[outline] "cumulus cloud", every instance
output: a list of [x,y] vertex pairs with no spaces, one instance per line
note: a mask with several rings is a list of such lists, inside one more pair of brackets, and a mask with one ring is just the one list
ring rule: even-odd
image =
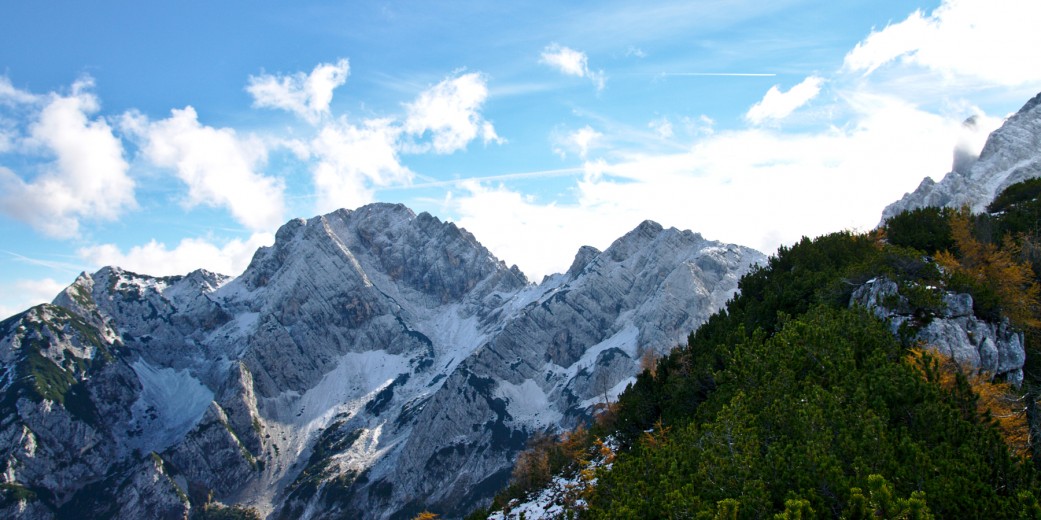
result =
[[751,107],[744,117],[753,124],[760,124],[769,120],[778,120],[786,118],[797,109],[805,105],[819,94],[823,79],[816,76],[810,76],[784,93],[775,85],[770,88],[762,100]]
[[480,136],[484,142],[502,142],[491,123],[483,119],[480,110],[489,95],[485,79],[480,73],[469,73],[446,79],[421,93],[414,102],[406,104],[407,115],[403,125],[404,132],[420,138],[429,132],[432,143],[415,146],[410,151],[422,152],[430,149],[439,154],[448,154],[465,148],[469,142]]
[[403,118],[386,117],[365,119],[355,123],[343,117],[325,124],[309,143],[308,154],[315,161],[312,172],[316,196],[316,211],[323,212],[344,208],[352,208],[374,201],[376,188],[410,183],[415,174],[401,163],[401,154],[417,154],[424,153],[449,154],[466,148],[470,142],[480,138],[484,143],[503,143],[492,123],[484,118],[481,111],[489,93],[484,75],[477,73],[467,73],[447,78],[421,92],[412,102],[404,104],[405,114]]
[[[43,105],[37,110],[33,107],[28,135],[21,139],[20,147],[28,153],[38,153],[54,158],[53,162],[41,164],[37,175],[29,180],[9,169],[0,167],[0,211],[29,224],[45,234],[59,238],[76,237],[82,219],[114,220],[128,210],[135,208],[134,181],[129,175],[122,144],[104,118],[92,117],[101,106],[92,91],[93,83],[89,78],[75,82],[69,95],[50,94],[46,96],[38,96],[14,89],[8,81],[0,82],[0,97],[11,102],[24,103],[37,102]],[[8,149],[18,137],[7,134]]]
[[342,208],[353,208],[373,201],[373,187],[411,181],[413,173],[400,163],[397,143],[401,130],[389,119],[371,119],[358,126],[343,120],[325,127],[311,143],[311,150],[319,160],[312,172],[317,196],[316,208],[320,213]]
[[587,55],[583,52],[553,43],[546,47],[541,54],[540,62],[550,66],[567,75],[590,79],[598,90],[602,90],[607,82],[603,70],[594,71],[589,68]]
[[258,76],[250,76],[246,89],[254,98],[254,106],[287,110],[312,123],[316,123],[324,116],[329,114],[329,109],[334,90],[346,82],[349,72],[349,64],[347,59],[341,59],[335,63],[320,63],[308,74],[301,72],[289,75],[278,75],[262,74]]
[[1041,47],[1041,32],[1036,29],[1036,21],[1041,19],[1041,3],[1034,0],[1005,0],[998,2],[983,0],[946,0],[929,15],[917,10],[904,20],[874,32],[846,55],[843,66],[846,70],[868,74],[888,65],[918,66],[936,72],[944,79],[976,79],[988,85],[1016,87],[1041,81],[1041,68],[1030,65],[1037,62],[1036,50]]
[[142,149],[145,157],[157,166],[173,169],[178,177],[189,187],[185,204],[189,207],[204,205],[226,208],[235,220],[253,230],[259,231],[270,230],[284,221],[283,181],[263,174],[257,168],[265,163],[267,150],[262,142],[255,138],[242,138],[231,128],[216,128],[200,124],[195,108],[189,106],[183,109],[173,109],[169,118],[153,122],[130,118],[126,126],[140,134],[144,141]]
[[243,272],[259,247],[272,245],[274,241],[274,234],[263,232],[253,234],[245,240],[233,239],[222,243],[200,238],[183,238],[175,247],[170,248],[164,243],[152,240],[146,244],[132,247],[125,251],[115,244],[101,244],[80,248],[77,253],[81,259],[96,268],[109,265],[118,266],[131,271],[157,276],[182,275],[200,268],[223,274],[235,276]]

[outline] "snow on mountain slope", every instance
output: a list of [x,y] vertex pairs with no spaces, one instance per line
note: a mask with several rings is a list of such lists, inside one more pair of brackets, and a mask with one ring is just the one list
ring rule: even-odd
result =
[[956,150],[954,169],[938,183],[927,176],[915,191],[907,194],[900,200],[886,207],[882,215],[882,222],[904,211],[930,206],[959,208],[966,205],[979,214],[1002,191],[1010,185],[1032,178],[1041,177],[1041,92],[1022,107],[1018,112],[1007,119],[1002,126],[990,135],[978,157],[974,158],[961,157]]
[[38,490],[45,507],[29,508],[38,519],[74,507],[83,514],[121,518],[148,507],[187,512],[212,492],[218,500],[252,506],[271,518],[400,518],[432,506],[454,516],[487,498],[506,480],[514,455],[535,432],[570,427],[587,418],[596,403],[615,398],[638,371],[638,359],[646,350],[664,351],[674,346],[734,294],[739,276],[765,257],[756,251],[645,222],[603,252],[584,246],[568,271],[535,284],[496,258],[465,230],[400,205],[376,204],[288,222],[277,232],[275,245],[258,250],[247,270],[234,280],[200,270],[183,277],[155,278],[110,268],[83,275],[51,304],[5,321],[0,329],[4,404],[10,412],[0,424],[6,484]]
[[162,451],[181,439],[199,422],[213,398],[213,392],[194,377],[186,369],[176,370],[169,367],[158,369],[150,365],[143,359],[139,359],[130,364],[142,385],[139,398],[134,404],[132,408],[136,428],[143,432],[148,432],[146,436],[130,445],[150,451]]

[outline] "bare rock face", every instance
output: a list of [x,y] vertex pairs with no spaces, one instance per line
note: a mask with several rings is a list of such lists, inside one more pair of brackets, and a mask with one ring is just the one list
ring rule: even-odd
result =
[[990,135],[978,157],[970,157],[962,150],[956,150],[953,168],[939,183],[926,177],[914,192],[907,194],[900,200],[886,207],[882,216],[882,222],[902,212],[928,206],[960,208],[967,205],[975,212],[982,212],[995,196],[1013,184],[1041,176],[1041,112],[1041,93],[1024,105],[1018,112],[1007,119],[1002,126]]
[[254,456],[239,439],[229,423],[228,418],[220,406],[212,402],[200,420],[185,437],[183,441],[170,448],[164,455],[164,459],[172,463],[189,482],[201,484],[221,496],[230,496],[256,475],[258,464]]
[[516,454],[531,434],[547,429],[570,428],[588,417],[593,406],[616,399],[639,370],[639,357],[647,350],[665,351],[685,341],[688,334],[732,297],[739,277],[753,264],[766,260],[762,254],[746,248],[709,241],[692,232],[668,229],[648,220],[601,252],[583,247],[568,273],[551,278],[515,304],[523,304],[488,341],[462,363],[425,405],[393,465],[372,468],[370,489],[386,489],[384,496],[370,494],[363,510],[379,510],[384,504],[405,503],[418,494],[424,499],[412,507],[433,505],[451,515],[461,515],[507,481]]
[[906,298],[900,295],[898,285],[890,279],[877,278],[858,288],[851,297],[851,304],[860,304],[870,309],[880,318],[888,320],[895,335],[906,324],[917,324],[914,340],[921,341],[925,346],[952,358],[961,365],[995,376],[1000,376],[1017,386],[1022,383],[1025,355],[1023,334],[1012,329],[1006,319],[999,323],[989,322],[976,317],[973,312],[973,300],[970,294],[946,292],[942,295],[943,309],[939,315],[930,317],[926,323],[916,323],[921,320],[914,315]]
[[100,518],[183,517],[210,499],[253,507],[269,518],[400,518],[432,506],[452,517],[489,498],[507,478],[514,457],[533,433],[568,428],[589,417],[593,406],[616,397],[639,371],[639,357],[649,350],[662,352],[676,345],[734,294],[739,276],[766,257],[751,249],[710,241],[694,233],[645,222],[604,250],[582,247],[569,271],[531,285],[520,271],[499,261],[467,231],[399,205],[377,204],[287,223],[277,232],[275,245],[257,251],[248,269],[235,279],[199,270],[185,276],[156,278],[111,267],[81,276],[49,305],[40,306],[0,323],[0,447],[2,511],[17,511],[23,518],[47,518],[77,512]]
[[152,456],[138,464],[118,489],[119,507],[114,516],[120,518],[153,518],[165,520],[188,520],[191,507],[186,492],[171,474],[166,462],[160,456]]

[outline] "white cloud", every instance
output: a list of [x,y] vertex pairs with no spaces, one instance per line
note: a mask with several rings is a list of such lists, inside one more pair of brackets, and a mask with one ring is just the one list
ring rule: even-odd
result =
[[647,57],[647,54],[641,49],[637,47],[633,46],[629,46],[627,50],[625,55],[628,57],[632,57],[643,58]]
[[311,149],[318,161],[312,173],[317,194],[316,210],[322,213],[341,208],[353,208],[373,201],[372,185],[385,186],[394,183],[409,182],[414,174],[399,162],[397,141],[401,130],[388,119],[372,119],[359,126],[352,125],[345,120],[325,126],[311,144]]
[[253,230],[260,231],[269,230],[284,222],[283,181],[258,173],[257,168],[266,161],[266,148],[258,138],[240,138],[233,129],[200,125],[195,109],[189,106],[181,110],[173,109],[169,118],[149,123],[128,117],[126,126],[144,134],[143,154],[148,160],[159,166],[174,169],[177,176],[190,188],[185,203],[189,208],[200,204],[227,208],[235,220]]
[[41,97],[29,92],[15,88],[7,77],[0,77],[0,104],[5,104],[9,105],[33,103],[38,101]]
[[604,135],[587,125],[578,130],[563,135],[554,137],[556,146],[554,148],[555,152],[562,157],[566,157],[568,151],[574,152],[583,159],[586,158],[590,150],[598,146]]
[[65,289],[69,284],[56,281],[50,278],[42,279],[21,279],[0,285],[0,292],[4,295],[0,301],[0,320],[1,320],[39,304],[51,302],[59,292]]
[[902,21],[874,32],[847,54],[843,63],[846,70],[868,74],[895,62],[902,65],[923,67],[939,74],[942,80],[973,79],[990,86],[1022,86],[1041,81],[1041,67],[1037,67],[1037,49],[1041,47],[1041,31],[1037,30],[1037,20],[1041,19],[1041,3],[1034,0],[946,0],[928,15],[918,10]]
[[306,76],[302,71],[291,75],[278,75],[262,74],[258,76],[250,76],[246,90],[254,97],[254,106],[287,110],[294,113],[312,123],[317,123],[323,116],[328,114],[334,90],[346,82],[349,72],[349,64],[347,59],[340,59],[336,64],[324,63],[319,64]]
[[414,102],[406,104],[407,116],[403,124],[404,132],[420,138],[429,131],[432,140],[432,144],[420,144],[409,149],[409,151],[421,152],[430,149],[439,154],[448,154],[465,148],[469,142],[480,136],[486,142],[502,142],[491,123],[483,119],[480,110],[489,95],[485,79],[480,73],[470,73],[446,79],[421,93]]
[[153,240],[144,245],[134,246],[125,252],[113,244],[103,244],[78,249],[78,256],[96,268],[109,265],[118,266],[131,271],[156,276],[183,275],[200,268],[228,275],[237,276],[243,272],[259,247],[273,245],[275,235],[265,232],[252,234],[247,240],[232,239],[220,244],[202,238],[186,238],[181,240],[176,247],[169,249],[166,244]]
[[788,134],[762,128],[714,133],[699,140],[685,153],[654,155],[630,154],[628,160],[588,164],[588,173],[574,185],[575,199],[566,203],[538,201],[506,188],[475,184],[464,184],[465,192],[453,194],[449,205],[459,217],[459,222],[507,263],[516,263],[533,279],[566,269],[578,247],[587,244],[602,248],[646,218],[654,219],[664,225],[702,232],[707,238],[748,245],[772,254],[778,245],[841,229],[871,229],[877,224],[882,208],[916,186],[924,176],[942,174],[950,169],[952,145],[963,131],[960,121],[931,114],[895,98],[851,93],[846,109],[855,112],[854,123],[842,128],[830,128],[814,133]]
[[653,120],[648,123],[648,128],[652,129],[661,139],[671,139],[674,135],[673,125],[667,117],[661,117],[661,118]]
[[[12,89],[5,89],[2,95],[21,103],[39,99],[44,104],[38,113],[33,113],[28,135],[21,142],[20,147],[29,153],[37,152],[53,156],[55,162],[41,165],[39,175],[28,181],[9,169],[0,168],[0,210],[53,237],[70,238],[78,235],[81,219],[113,220],[136,206],[133,180],[128,174],[128,164],[124,158],[122,143],[103,119],[88,117],[99,110],[99,102],[90,90],[94,83],[89,78],[75,82],[69,96],[54,94],[39,97]],[[9,135],[6,139],[10,141],[18,139]]]
[[544,49],[541,56],[541,61],[557,69],[564,74],[580,77],[584,77],[588,71],[588,59],[585,53],[561,46],[554,43]]
[[553,43],[546,47],[541,54],[540,62],[548,65],[567,75],[590,79],[598,90],[602,90],[607,82],[603,70],[594,71],[589,68],[587,55],[583,52]]
[[597,210],[603,209],[584,205],[560,205],[553,203],[540,203],[529,196],[503,187],[489,187],[473,182],[467,182],[462,186],[466,193],[453,195],[447,202],[459,217],[457,223],[474,234],[481,243],[507,264],[516,264],[534,281],[540,281],[542,276],[566,270],[580,246],[590,244],[603,248],[626,231],[627,223],[624,218]]
[[[711,119],[663,118],[649,123],[659,136],[691,137],[689,151],[654,155],[644,148],[614,151],[614,160],[587,164],[587,174],[570,187],[573,198],[540,200],[501,185],[468,183],[446,200],[447,207],[499,257],[518,266],[535,279],[567,268],[577,248],[586,243],[601,248],[645,218],[703,233],[708,238],[744,244],[772,254],[778,245],[842,229],[866,230],[876,226],[883,208],[917,186],[925,175],[937,179],[950,170],[954,147],[978,154],[986,136],[1001,123],[1001,117],[989,116],[964,100],[966,94],[988,86],[1034,88],[1041,79],[1041,69],[1032,66],[1041,33],[1032,27],[1041,16],[1041,3],[951,1],[927,15],[919,12],[868,37],[847,55],[843,69],[828,77],[812,76],[785,92],[774,86],[745,116],[751,128],[725,131],[714,130]],[[763,124],[789,117],[811,101],[820,106],[816,115],[831,118],[814,130],[784,132]],[[560,53],[542,60],[573,76],[589,66],[582,53]],[[825,80],[830,86],[831,98],[819,100]],[[960,124],[968,114],[976,117],[975,127]]]
[[797,109],[809,102],[819,94],[823,79],[815,76],[810,76],[786,92],[781,92],[777,85],[772,86],[761,101],[752,106],[746,114],[745,119],[754,124],[760,124],[768,120],[777,120],[784,119]]

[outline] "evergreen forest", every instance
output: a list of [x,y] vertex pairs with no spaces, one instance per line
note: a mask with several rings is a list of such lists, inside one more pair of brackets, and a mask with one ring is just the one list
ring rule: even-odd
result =
[[[703,518],[1041,518],[1041,418],[1038,409],[1041,392],[1041,325],[1038,294],[1041,271],[1041,179],[1010,186],[983,213],[929,207],[899,214],[871,233],[839,232],[786,246],[740,281],[738,294],[676,349],[660,359],[644,359],[645,369],[614,405],[604,407],[588,429],[537,438],[519,459],[510,487],[499,494],[489,510],[506,511],[561,474],[585,482],[562,503],[565,518]],[[1025,337],[1026,363],[1021,385],[974,370],[915,339],[915,332],[943,312],[944,293],[971,294],[974,316],[993,322],[1005,320]],[[896,331],[869,309],[850,304],[853,291],[880,276],[896,282],[911,318]],[[592,470],[589,461],[598,457],[602,464]]]

